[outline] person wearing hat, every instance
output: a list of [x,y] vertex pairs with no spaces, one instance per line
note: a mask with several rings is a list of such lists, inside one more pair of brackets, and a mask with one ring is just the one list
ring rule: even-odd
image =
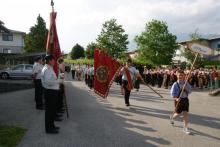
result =
[[36,57],[35,62],[33,66],[33,68],[32,75],[35,87],[35,95],[36,109],[43,110],[43,95],[42,97],[43,90],[41,80],[41,72],[43,67],[42,62],[42,57],[40,56],[38,57]]
[[138,76],[138,72],[136,68],[132,66],[132,62],[131,59],[128,59],[126,63],[126,66],[125,66],[121,69],[122,79],[123,86],[124,90],[124,94],[125,104],[126,106],[130,106],[130,104],[129,99],[131,90],[135,87],[133,87],[133,82],[136,77]]
[[56,117],[57,103],[59,94],[59,90],[60,80],[59,81],[53,69],[54,63],[55,65],[55,60],[53,56],[51,55],[46,55],[45,59],[46,63],[42,70],[41,76],[42,84],[44,88],[45,106],[45,127],[46,133],[54,134],[58,133],[58,131],[59,127],[56,127],[54,123],[55,117]]

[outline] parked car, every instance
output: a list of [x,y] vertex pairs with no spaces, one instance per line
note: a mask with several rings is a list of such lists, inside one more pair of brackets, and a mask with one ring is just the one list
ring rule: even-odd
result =
[[2,79],[15,78],[22,78],[31,79],[32,75],[33,65],[29,64],[21,64],[17,65],[10,69],[10,68],[8,69],[0,70],[0,76]]

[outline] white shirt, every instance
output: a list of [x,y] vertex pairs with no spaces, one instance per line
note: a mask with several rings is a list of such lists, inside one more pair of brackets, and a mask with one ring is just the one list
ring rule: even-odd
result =
[[88,68],[86,66],[84,69],[84,74],[86,75],[88,72]]
[[42,70],[41,75],[41,79],[43,87],[47,89],[59,90],[59,83],[60,83],[53,69],[50,65],[45,64],[45,65]]
[[31,72],[35,75],[36,74],[35,80],[36,79],[41,79],[41,73],[43,66],[42,64],[35,62],[33,66],[33,71]]
[[91,76],[94,76],[94,67],[92,67],[91,66],[90,71]]
[[76,70],[75,66],[73,65],[71,65],[71,70]]
[[[127,69],[129,69],[130,77],[131,75],[131,80],[134,80],[135,76],[137,75],[138,71],[135,67],[131,66]],[[127,82],[127,76],[125,72],[125,68],[124,66],[121,70],[121,71],[123,75],[122,76],[122,80],[126,80]]]

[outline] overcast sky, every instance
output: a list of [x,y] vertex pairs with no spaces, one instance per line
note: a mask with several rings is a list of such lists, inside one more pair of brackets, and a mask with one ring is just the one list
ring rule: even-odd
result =
[[[169,31],[181,38],[181,34],[189,34],[193,32],[198,28],[200,34],[220,34],[220,0],[54,0],[55,6],[55,11],[57,11],[57,27],[61,48],[61,49],[68,53],[75,43],[78,43],[84,47],[89,43],[96,40],[97,36],[101,33],[102,24],[106,21],[112,18],[117,19],[118,24],[122,25],[129,37],[130,44],[128,49],[133,50],[134,48],[133,38],[141,32],[143,31],[146,23],[153,19],[157,19],[166,21],[169,27]],[[36,23],[36,19],[39,13],[43,17],[47,24],[47,28],[49,25],[49,14],[51,10],[50,0],[0,0],[0,19],[4,22],[6,27],[10,29],[21,31],[28,33],[31,26],[32,26]]]

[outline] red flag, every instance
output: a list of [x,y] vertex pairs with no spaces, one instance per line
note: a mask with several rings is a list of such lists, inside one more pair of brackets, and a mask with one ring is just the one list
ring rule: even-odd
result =
[[95,49],[94,56],[94,91],[99,95],[104,98],[106,98],[108,94],[110,86],[111,86],[115,77],[116,73],[117,73],[120,71],[121,67],[120,63],[112,58],[112,57],[106,54],[100,50],[99,49]]
[[[47,38],[46,51],[47,54],[52,54],[55,59],[55,61],[61,56],[61,52],[58,38],[56,27],[56,15],[57,13],[52,10],[52,12],[50,14],[50,26]],[[57,62],[56,62],[55,62],[54,69],[54,70],[56,74],[57,76],[59,71],[58,69],[58,65]]]

